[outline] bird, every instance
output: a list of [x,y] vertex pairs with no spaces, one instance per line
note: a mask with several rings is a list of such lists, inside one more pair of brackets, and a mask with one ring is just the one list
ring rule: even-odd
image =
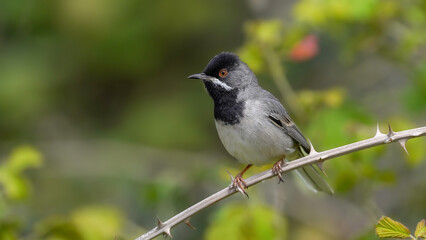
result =
[[[312,149],[310,144],[296,125],[280,101],[269,92],[260,86],[255,75],[248,65],[235,54],[230,52],[222,52],[212,58],[201,73],[190,75],[188,79],[198,79],[202,81],[204,86],[214,103],[214,121],[220,140],[229,154],[240,162],[246,164],[245,168],[234,177],[231,176],[232,180],[230,187],[234,188],[248,197],[246,190],[247,185],[242,175],[253,165],[260,166],[273,163],[272,172],[278,176],[279,182],[283,180],[280,170],[287,162],[308,155]],[[296,170],[298,174],[309,188],[315,192],[321,191],[326,193],[333,194],[333,190],[322,175],[322,169],[315,165],[308,165]]]

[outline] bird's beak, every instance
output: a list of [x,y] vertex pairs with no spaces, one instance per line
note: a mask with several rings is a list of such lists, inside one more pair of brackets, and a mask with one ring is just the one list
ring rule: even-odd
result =
[[204,73],[197,73],[199,74],[194,74],[189,76],[188,79],[206,79],[209,77]]

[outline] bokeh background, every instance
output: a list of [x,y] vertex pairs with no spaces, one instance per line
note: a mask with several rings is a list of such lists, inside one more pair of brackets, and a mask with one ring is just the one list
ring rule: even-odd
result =
[[[213,56],[223,51],[237,52],[256,73],[262,86],[280,98],[302,130],[318,150],[324,150],[374,136],[377,122],[385,133],[388,121],[396,131],[426,125],[426,4],[425,0],[319,0],[277,1],[273,0],[215,1],[59,0],[0,0],[0,239],[10,240],[17,239],[132,239],[156,226],[156,217],[165,220],[229,184],[228,170],[234,175],[244,167],[226,153],[219,140],[213,123],[213,104],[200,82],[185,78],[201,71]],[[330,183],[337,193],[333,196],[311,193],[290,174],[285,175],[286,183],[278,185],[275,178],[249,189],[250,201],[237,194],[192,217],[196,232],[181,224],[171,231],[176,239],[376,239],[373,226],[383,214],[403,223],[413,230],[417,222],[426,216],[426,139],[412,139],[407,144],[409,156],[396,144],[373,148],[328,161],[324,165]],[[252,168],[247,176],[269,168]]]

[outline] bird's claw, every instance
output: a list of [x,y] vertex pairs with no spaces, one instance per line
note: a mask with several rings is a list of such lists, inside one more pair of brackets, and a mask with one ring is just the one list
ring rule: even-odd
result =
[[240,174],[238,174],[234,177],[236,178],[231,177],[232,181],[232,184],[229,186],[240,192],[244,197],[249,198],[249,196],[245,190],[247,187],[247,185],[245,181]]
[[284,182],[284,180],[282,176],[281,171],[282,166],[284,163],[284,162],[282,159],[278,161],[273,165],[272,170],[272,172],[277,175],[279,179],[278,184],[281,182],[285,183]]

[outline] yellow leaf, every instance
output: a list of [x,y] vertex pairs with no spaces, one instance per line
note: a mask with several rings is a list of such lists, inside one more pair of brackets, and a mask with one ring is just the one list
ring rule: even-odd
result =
[[114,208],[107,207],[101,206],[93,206],[91,207],[87,207],[76,210],[71,216],[72,222],[77,228],[85,240],[86,239],[98,240],[107,239],[114,239],[114,237],[118,235],[123,223],[123,217],[121,213]]
[[242,239],[246,240],[263,239],[286,239],[287,225],[286,219],[284,218],[271,208],[267,206],[263,206],[259,204],[253,204],[251,205],[238,203],[240,204],[233,204],[225,206],[218,210],[208,227],[205,234],[204,239],[208,240],[219,239],[231,239],[238,240]]
[[343,89],[339,88],[334,88],[324,92],[323,96],[323,100],[325,103],[326,104],[331,107],[338,107],[342,104],[345,97],[345,93]]
[[26,168],[33,167],[39,167],[42,163],[42,156],[39,151],[38,152],[35,148],[28,146],[21,146],[14,149],[9,157],[8,166],[12,171],[19,172],[25,170]]
[[426,232],[425,219],[424,219],[420,221],[417,225],[415,232],[415,234],[414,234],[416,238],[426,238]]
[[258,73],[263,71],[265,63],[264,62],[261,50],[258,44],[252,43],[245,43],[242,48],[238,50],[238,54],[243,61],[245,62],[249,65],[253,72]]
[[267,21],[256,21],[250,22],[245,25],[245,31],[249,38],[256,40],[256,42],[258,42],[270,45],[275,45],[280,42],[282,41],[282,32],[283,26],[281,22],[282,21],[274,20],[271,20]]
[[408,238],[410,237],[410,233],[409,229],[402,224],[388,217],[384,216],[378,221],[378,223],[376,226],[376,234],[381,238],[398,238],[403,239]]
[[8,159],[0,165],[0,182],[7,197],[14,200],[24,199],[28,195],[29,191],[29,184],[21,172],[28,168],[33,167],[37,167],[41,165],[43,160],[42,156],[35,148],[28,146],[21,146],[14,149],[11,153]]
[[2,166],[0,169],[0,185],[1,185],[6,196],[10,199],[17,200],[24,199],[27,197],[29,188],[28,189],[28,184],[26,180],[19,174],[17,174],[12,171],[10,171],[6,168]]

